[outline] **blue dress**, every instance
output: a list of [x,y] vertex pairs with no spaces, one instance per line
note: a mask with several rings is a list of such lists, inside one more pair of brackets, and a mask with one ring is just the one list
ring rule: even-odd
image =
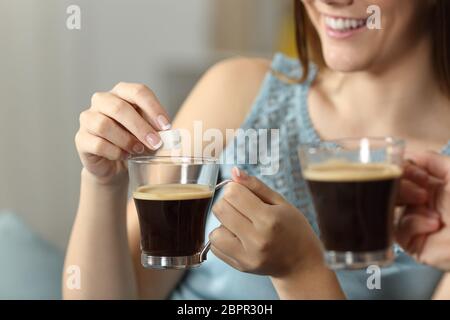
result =
[[[280,80],[279,73],[292,78],[297,78],[302,74],[301,66],[297,60],[288,58],[281,54],[276,54],[272,63],[272,71],[266,75],[259,93],[249,114],[241,128],[246,129],[279,129],[280,142],[279,159],[279,171],[274,175],[261,175],[260,166],[250,164],[238,165],[252,175],[256,176],[273,189],[280,193],[304,214],[317,233],[318,229],[316,218],[311,199],[302,176],[297,150],[299,144],[321,141],[313,126],[308,112],[307,97],[310,86],[316,74],[316,69],[314,65],[308,81],[301,84],[296,83],[292,84]],[[337,277],[348,299],[430,299],[443,273],[432,268],[418,264],[398,248],[396,248],[397,257],[394,264],[381,270],[381,289],[367,289],[367,280],[370,275],[364,270],[350,271],[337,271]],[[210,252],[207,261],[198,268],[190,270],[171,294],[171,299],[279,299],[269,277],[243,273],[236,270],[224,263]],[[207,221],[206,235],[220,224],[211,213]],[[224,163],[221,168],[223,178],[229,178],[232,165]],[[237,145],[238,152],[248,152],[247,148],[257,147],[248,145]],[[222,156],[231,156],[236,151],[229,145]],[[450,143],[441,150],[445,154],[450,155]]]

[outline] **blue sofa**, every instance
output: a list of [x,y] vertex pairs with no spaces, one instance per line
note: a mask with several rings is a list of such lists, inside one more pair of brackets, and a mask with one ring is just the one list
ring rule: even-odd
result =
[[28,227],[16,214],[6,211],[0,211],[0,299],[61,299],[61,278],[63,266],[64,254],[59,250],[46,242]]

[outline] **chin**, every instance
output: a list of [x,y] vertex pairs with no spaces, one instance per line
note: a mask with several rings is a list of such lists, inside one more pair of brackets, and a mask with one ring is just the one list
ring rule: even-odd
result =
[[326,66],[331,70],[335,71],[344,72],[354,72],[366,70],[369,68],[371,59],[363,53],[349,52],[345,50],[324,50],[323,54]]

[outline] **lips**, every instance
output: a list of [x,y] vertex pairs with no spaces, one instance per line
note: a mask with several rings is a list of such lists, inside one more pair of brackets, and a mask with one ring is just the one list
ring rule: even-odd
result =
[[341,18],[338,18],[329,16],[325,16],[324,21],[326,26],[330,29],[336,32],[348,32],[354,30],[359,29],[366,25],[366,19]]

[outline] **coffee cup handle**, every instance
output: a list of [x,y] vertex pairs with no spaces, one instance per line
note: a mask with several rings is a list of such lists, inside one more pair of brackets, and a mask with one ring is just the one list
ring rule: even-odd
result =
[[[210,248],[211,245],[209,239],[200,253],[200,261],[202,262],[207,260],[207,253],[209,252]],[[225,180],[220,183],[216,185],[215,190],[216,191],[220,189],[233,180],[229,179],[227,180]]]

